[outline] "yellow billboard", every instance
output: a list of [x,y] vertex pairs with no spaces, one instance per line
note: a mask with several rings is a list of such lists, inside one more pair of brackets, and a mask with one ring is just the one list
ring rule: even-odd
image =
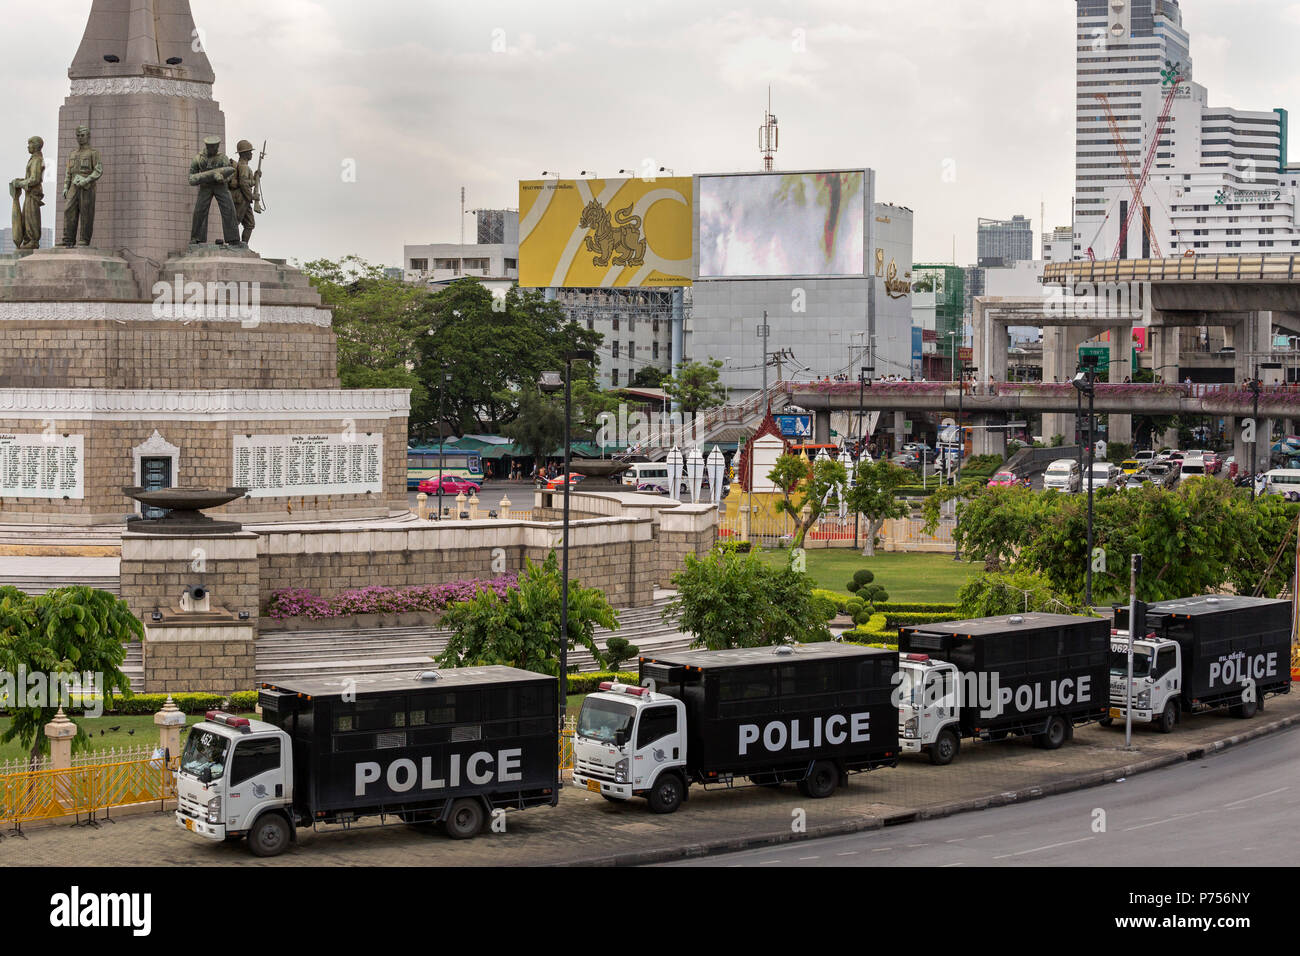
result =
[[655,179],[627,179],[537,180],[520,182],[519,218],[519,282],[522,287],[592,288],[603,287],[641,288],[691,286],[692,262],[692,179],[686,176]]

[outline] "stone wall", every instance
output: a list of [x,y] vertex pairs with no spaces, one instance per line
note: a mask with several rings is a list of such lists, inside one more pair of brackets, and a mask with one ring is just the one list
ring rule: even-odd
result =
[[[168,693],[205,692],[225,694],[256,689],[255,656],[255,640],[251,637],[240,639],[222,639],[223,630],[214,628],[207,639],[168,640],[171,629],[147,629],[143,651],[145,679],[143,693]],[[252,628],[245,628],[240,630],[251,633]]]
[[658,587],[671,588],[671,576],[684,566],[686,554],[690,554],[701,557],[708,553],[716,543],[718,526],[716,509],[707,505],[684,505],[677,509],[660,514],[660,525],[657,531]]
[[[59,434],[84,435],[84,499],[59,500],[28,498],[0,498],[0,521],[69,524],[102,524],[122,522],[124,515],[137,512],[137,504],[122,493],[121,488],[140,484],[133,448],[161,443],[178,448],[172,480],[176,487],[227,488],[233,481],[233,435],[340,434],[350,421],[359,436],[375,431],[384,435],[383,493],[243,498],[211,513],[229,515],[244,521],[321,520],[332,517],[381,516],[407,508],[406,418],[361,418],[341,413],[339,418],[314,417],[290,420],[224,419],[203,421],[143,416],[122,421],[83,418],[53,419]],[[30,419],[5,417],[0,410],[0,433],[39,434],[44,425]]]
[[187,586],[202,584],[210,591],[213,607],[220,606],[235,614],[245,610],[256,618],[261,584],[258,559],[258,536],[249,531],[233,535],[209,537],[189,537],[127,533],[123,535],[120,581],[121,596],[136,616],[148,623],[154,608],[176,608]]
[[338,388],[335,335],[330,328],[307,324],[264,324],[246,330],[237,322],[196,322],[186,325],[173,321],[115,323],[110,321],[52,322],[34,321],[5,321],[0,366],[0,388],[221,389]]

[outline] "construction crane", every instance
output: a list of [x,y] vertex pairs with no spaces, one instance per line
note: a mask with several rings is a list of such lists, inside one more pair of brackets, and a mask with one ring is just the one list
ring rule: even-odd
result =
[[[1156,257],[1160,257],[1158,240],[1145,206],[1141,199],[1142,187],[1129,159],[1123,138],[1123,133],[1113,112],[1107,94],[1100,93],[1095,95],[1104,108],[1108,124],[1130,187],[1135,198],[1130,207],[1128,215],[1132,216],[1134,207],[1142,208],[1144,228]],[[1112,258],[1118,258],[1120,247],[1129,227],[1130,218],[1126,218]]]
[[1134,212],[1134,206],[1142,208],[1147,233],[1150,239],[1152,252],[1156,258],[1162,258],[1159,242],[1151,226],[1142,197],[1167,124],[1174,100],[1183,77],[1176,71],[1176,67],[1171,67],[1165,81],[1170,87],[1164,101],[1163,107],[1156,126],[1155,133],[1147,153],[1138,182],[1133,186],[1134,194],[1134,202],[1129,209],[1117,241],[1113,258],[1117,258],[1124,238],[1127,234]]

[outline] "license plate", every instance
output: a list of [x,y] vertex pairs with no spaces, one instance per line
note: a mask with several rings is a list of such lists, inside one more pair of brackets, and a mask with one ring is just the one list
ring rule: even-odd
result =
[[1110,718],[1115,719],[1122,719],[1124,715],[1122,709],[1116,708],[1111,708],[1109,712]]
[[184,822],[187,829],[193,832],[194,826],[194,822],[190,819],[186,819]]
[[593,779],[589,779],[586,784],[587,788],[590,792],[597,793],[601,793],[601,786],[599,781]]

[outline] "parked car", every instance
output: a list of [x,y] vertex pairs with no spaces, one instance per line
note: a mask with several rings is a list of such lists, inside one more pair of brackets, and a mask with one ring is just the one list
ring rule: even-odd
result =
[[920,443],[910,442],[902,445],[900,450],[904,453],[911,453],[915,455],[919,458],[924,451],[928,457],[933,458],[933,451],[926,443]]
[[1146,472],[1140,472],[1135,474],[1125,476],[1121,488],[1128,489],[1140,488],[1144,485],[1151,483],[1151,478]]
[[[563,475],[559,475],[547,481],[546,490],[556,490],[563,487],[566,483],[565,479]],[[568,484],[575,485],[585,480],[585,476],[570,472]]]
[[420,492],[437,495],[439,491],[440,482],[442,495],[457,495],[463,493],[467,495],[478,495],[481,491],[481,486],[473,481],[453,476],[444,475],[437,479],[425,479],[420,482],[418,487]]
[[1142,466],[1149,464],[1155,459],[1156,453],[1151,450],[1139,450],[1134,453],[1133,458],[1137,460]]
[[1212,475],[1217,475],[1222,471],[1223,462],[1216,453],[1206,451],[1203,457],[1207,474]]
[[1190,478],[1203,478],[1208,477],[1208,472],[1203,458],[1197,457],[1188,457],[1182,461],[1178,478],[1179,485]]
[[1119,467],[1123,475],[1127,476],[1138,473],[1143,468],[1143,463],[1134,457],[1123,461]]
[[988,481],[988,487],[1013,487],[1021,483],[1014,473],[1010,471],[999,471]]
[[1073,493],[1079,491],[1081,484],[1081,476],[1078,462],[1074,459],[1060,459],[1051,463],[1044,474],[1043,490],[1057,490],[1066,493]]
[[1181,470],[1181,462],[1171,461],[1158,461],[1149,467],[1146,471],[1152,482],[1161,487],[1170,488],[1177,484]]

